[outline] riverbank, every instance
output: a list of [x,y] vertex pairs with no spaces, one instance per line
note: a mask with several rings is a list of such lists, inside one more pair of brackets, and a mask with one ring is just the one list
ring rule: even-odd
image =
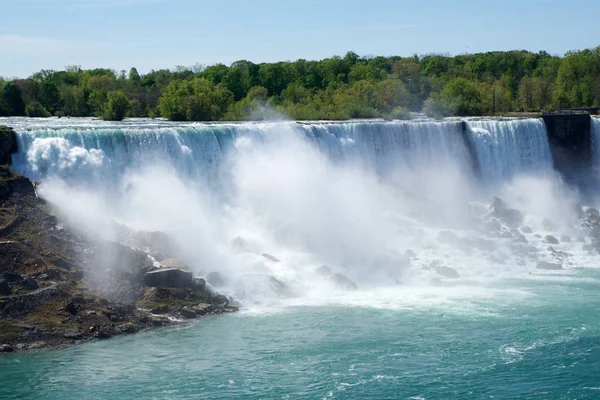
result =
[[120,239],[127,238],[129,246],[116,241],[90,241],[59,221],[49,204],[37,196],[34,183],[22,176],[12,173],[10,169],[11,154],[16,151],[15,133],[9,128],[0,127],[0,238],[0,352],[10,352],[75,344],[90,340],[135,333],[148,328],[176,324],[186,319],[235,311],[236,307],[224,296],[212,291],[203,279],[195,279],[182,262],[175,259],[177,252],[168,246],[168,238],[159,232],[133,232],[122,226]]

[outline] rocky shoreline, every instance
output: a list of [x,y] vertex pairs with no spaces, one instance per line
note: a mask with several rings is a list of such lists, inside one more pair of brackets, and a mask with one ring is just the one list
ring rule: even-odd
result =
[[17,149],[16,136],[11,129],[0,127],[0,353],[62,346],[138,332],[150,328],[182,323],[182,321],[205,316],[237,311],[237,307],[224,295],[214,292],[203,279],[194,278],[183,262],[176,259],[177,254],[166,235],[156,232],[135,232],[120,226],[120,235],[117,241],[91,241],[60,223],[49,204],[36,195],[35,183],[10,171],[11,156]]

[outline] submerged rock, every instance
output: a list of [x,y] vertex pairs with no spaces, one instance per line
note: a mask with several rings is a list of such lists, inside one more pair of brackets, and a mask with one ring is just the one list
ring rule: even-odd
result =
[[277,263],[282,262],[279,259],[272,255],[267,253],[263,253],[262,255],[261,253],[261,257],[265,258],[273,262]]
[[358,290],[358,287],[354,282],[344,275],[340,273],[335,273],[331,278],[331,280],[335,283],[337,287],[344,290],[353,291]]
[[144,276],[144,285],[152,287],[166,287],[179,288],[190,287],[192,284],[192,274],[191,272],[176,268],[169,268],[167,269],[163,269],[147,272]]
[[544,241],[547,243],[552,244],[559,244],[559,241],[555,237],[551,235],[548,235],[544,237]]
[[325,265],[322,265],[315,270],[316,273],[321,276],[328,277],[332,275],[332,271],[331,268]]
[[206,275],[206,282],[207,282],[212,286],[216,288],[219,288],[225,286],[225,282],[223,277],[219,272],[213,271]]
[[443,266],[432,266],[433,270],[438,274],[446,278],[451,279],[459,279],[460,277],[459,273],[454,269],[449,267]]
[[545,261],[539,261],[537,264],[536,269],[543,270],[561,270],[564,268],[559,264],[553,263]]

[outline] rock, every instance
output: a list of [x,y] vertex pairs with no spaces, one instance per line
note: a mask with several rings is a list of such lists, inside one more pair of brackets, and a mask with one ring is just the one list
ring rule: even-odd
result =
[[170,307],[166,305],[162,305],[152,309],[151,312],[153,314],[166,314],[170,312]]
[[541,235],[537,234],[535,234],[534,237],[538,239],[541,239]]
[[127,333],[133,333],[137,332],[137,328],[136,327],[133,323],[129,322],[126,323],[121,325],[120,324],[119,328],[122,332]]
[[185,307],[181,309],[180,314],[183,318],[190,319],[196,318],[197,316],[196,311],[189,307]]
[[163,269],[147,272],[144,276],[144,285],[152,287],[164,287],[183,288],[192,286],[192,272],[182,270],[178,268],[170,268],[168,269]]
[[4,273],[3,276],[3,278],[6,282],[11,283],[19,283],[23,281],[23,277],[19,274],[13,273]]
[[352,291],[358,290],[358,287],[354,282],[344,275],[340,273],[335,273],[331,278],[332,281],[341,289]]
[[196,315],[203,316],[211,312],[212,308],[213,308],[212,305],[205,303],[200,303],[192,308],[196,314]]
[[332,271],[331,268],[325,265],[322,265],[315,270],[316,273],[321,276],[328,277],[332,275]]
[[501,198],[494,197],[492,201],[491,207],[490,207],[492,211],[491,216],[497,218],[503,222],[508,226],[512,228],[518,227],[521,223],[523,219],[523,216],[521,212],[515,209],[509,208],[507,206]]
[[561,265],[554,263],[543,261],[539,261],[536,267],[536,269],[543,270],[562,270],[563,268]]
[[528,226],[525,226],[521,228],[521,232],[526,233],[524,234],[529,234],[533,233],[532,229]]
[[213,271],[208,274],[205,279],[210,285],[216,288],[223,287],[225,284],[224,280],[222,276],[219,272]]
[[261,257],[265,258],[273,262],[277,263],[281,262],[278,258],[274,257],[274,256],[267,253],[263,253],[262,255],[261,253]]
[[7,281],[2,279],[1,281],[0,279],[0,295],[10,295],[12,291],[10,286]]
[[454,269],[449,267],[443,266],[433,266],[434,271],[438,274],[446,278],[451,279],[459,279],[460,277],[459,273]]
[[571,237],[567,235],[563,235],[560,237],[560,241],[566,243],[570,243],[571,241]]
[[36,290],[39,288],[39,284],[38,283],[35,279],[28,277],[23,280],[22,285],[26,290]]
[[197,289],[198,290],[204,290],[206,287],[206,280],[201,278],[193,278],[192,283],[193,288]]
[[517,235],[514,241],[515,243],[519,243],[528,244],[528,242],[525,236],[521,234],[520,234],[518,235]]
[[0,345],[0,353],[6,353],[13,352],[14,350],[13,346],[9,344],[2,344],[4,345]]
[[551,235],[548,235],[544,237],[544,241],[547,243],[552,244],[559,244],[559,241],[555,237]]
[[597,218],[600,218],[600,211],[596,210],[598,209],[592,208],[590,207],[585,210],[585,214],[589,216],[593,216]]
[[250,247],[247,241],[241,237],[238,236],[231,241],[231,245],[235,250],[239,252],[243,252],[247,251],[251,248]]

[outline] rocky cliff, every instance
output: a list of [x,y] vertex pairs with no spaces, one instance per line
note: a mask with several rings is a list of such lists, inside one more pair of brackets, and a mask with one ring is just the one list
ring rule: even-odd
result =
[[107,338],[117,335],[134,333],[147,328],[172,324],[182,320],[212,314],[235,311],[236,307],[224,296],[210,290],[202,279],[195,279],[181,261],[164,259],[169,249],[168,237],[158,232],[134,232],[122,227],[128,239],[127,245],[120,242],[95,242],[77,234],[59,221],[48,204],[36,195],[34,183],[10,171],[10,160],[17,147],[16,137],[11,129],[0,126],[0,352],[7,352],[72,344],[96,338]]

